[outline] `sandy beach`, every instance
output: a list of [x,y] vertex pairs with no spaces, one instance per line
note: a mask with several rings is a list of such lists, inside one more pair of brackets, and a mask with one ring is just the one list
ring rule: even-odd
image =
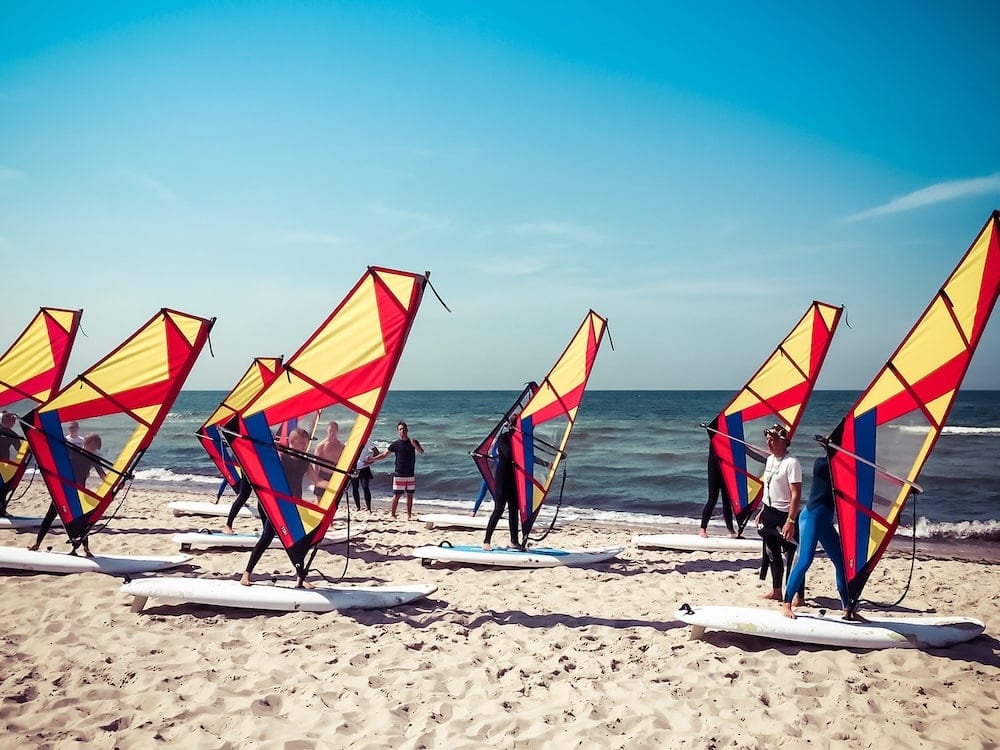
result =
[[[376,611],[270,614],[151,602],[134,614],[117,578],[101,575],[4,574],[3,747],[188,748],[384,748],[489,747],[522,748],[994,747],[1000,732],[1000,569],[992,549],[920,545],[909,594],[896,611],[973,616],[987,623],[987,635],[947,649],[862,651],[806,646],[713,632],[696,641],[673,614],[681,603],[766,606],[755,559],[731,553],[689,553],[635,548],[628,540],[639,528],[575,523],[553,533],[545,543],[563,548],[626,545],[619,559],[592,568],[516,570],[421,565],[409,552],[421,544],[479,543],[481,532],[434,529],[389,518],[382,500],[374,515],[356,514],[345,582],[436,583],[437,593],[412,605]],[[176,554],[171,533],[220,526],[222,520],[173,516],[166,504],[190,495],[134,488],[106,530],[91,540],[96,553]],[[874,601],[894,601],[904,589],[910,566],[909,545],[896,545],[873,575],[865,596]],[[244,568],[247,552],[206,550],[171,575],[233,578]],[[807,610],[837,606],[831,566],[819,557],[809,575]],[[257,581],[290,580],[291,568],[283,549],[267,551],[258,569]],[[344,544],[320,551],[314,568],[335,579],[344,571]],[[37,484],[11,510],[19,514],[44,513],[48,498]],[[34,532],[0,531],[0,545],[28,546]],[[43,546],[65,549],[62,530],[54,529]],[[240,519],[241,530],[253,530],[256,522]]]

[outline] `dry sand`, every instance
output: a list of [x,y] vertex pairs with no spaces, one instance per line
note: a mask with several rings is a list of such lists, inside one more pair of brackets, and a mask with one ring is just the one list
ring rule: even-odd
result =
[[[545,543],[569,548],[627,544],[621,558],[592,568],[516,570],[421,565],[409,552],[422,543],[479,543],[481,532],[427,529],[421,523],[390,520],[383,504],[352,547],[346,582],[432,582],[439,588],[429,599],[394,609],[321,614],[271,614],[149,602],[142,613],[133,613],[118,579],[101,575],[4,574],[2,747],[183,748],[424,748],[543,748],[996,747],[1000,734],[999,567],[995,560],[920,548],[909,595],[896,611],[970,615],[986,622],[987,635],[947,649],[862,651],[798,645],[711,631],[699,641],[673,615],[680,603],[766,606],[754,559],[735,555],[644,550],[628,544],[630,536],[650,529],[574,523],[554,533]],[[173,499],[209,499],[134,488],[108,529],[91,540],[95,553],[176,554],[171,533],[221,525],[222,519],[175,518],[165,506]],[[905,584],[911,562],[906,547],[892,550],[876,571],[865,593],[873,600],[895,601]],[[247,551],[196,551],[193,565],[169,574],[234,578],[246,563]],[[835,607],[832,567],[818,557],[809,576],[808,607]],[[281,548],[264,553],[257,579],[290,578],[290,564]],[[314,566],[334,578],[345,568],[342,545],[320,552]],[[48,500],[34,487],[11,511],[42,514]],[[34,533],[0,530],[0,545],[28,546]],[[63,531],[54,528],[44,546],[65,549]],[[255,522],[240,519],[240,529],[253,530]]]

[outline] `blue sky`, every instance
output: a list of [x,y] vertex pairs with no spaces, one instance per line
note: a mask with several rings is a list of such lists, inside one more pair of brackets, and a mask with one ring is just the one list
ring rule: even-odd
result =
[[[633,3],[0,2],[0,249],[5,279],[0,349],[12,340],[41,305],[84,308],[83,329],[69,370],[82,371],[164,306],[219,319],[212,337],[215,358],[203,354],[186,387],[228,389],[255,355],[290,355],[371,264],[426,271],[452,313],[427,295],[395,381],[395,388],[516,388],[546,372],[590,307],[608,318],[615,349],[603,348],[591,383],[594,388],[739,388],[815,299],[846,305],[848,322],[835,339],[818,387],[863,389],[907,331],[1000,201],[1000,58],[994,45],[1000,5],[992,2],[821,3],[791,11],[780,2]],[[1000,323],[991,323],[965,387],[1000,388]]]

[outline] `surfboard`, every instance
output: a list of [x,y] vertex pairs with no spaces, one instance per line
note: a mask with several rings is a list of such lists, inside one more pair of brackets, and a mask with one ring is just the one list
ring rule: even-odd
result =
[[[254,547],[260,538],[257,534],[225,534],[221,532],[201,531],[174,534],[172,538],[174,542],[178,543],[181,551],[188,551],[194,547],[216,547],[246,549]],[[322,544],[336,544],[348,541],[348,535],[346,531],[340,530],[331,530],[324,536]],[[280,541],[276,536],[269,547],[280,546]],[[357,538],[359,531],[352,530],[351,538]]]
[[[215,503],[202,501],[172,501],[166,506],[177,516],[183,516],[190,515],[212,517],[220,516],[227,517],[231,506],[231,501]],[[256,510],[249,503],[240,508],[237,514],[238,518],[258,518]]]
[[868,622],[845,621],[838,613],[828,615],[796,612],[796,619],[785,618],[777,606],[768,609],[725,606],[690,607],[684,604],[676,613],[678,619],[693,626],[691,638],[700,638],[707,629],[745,634],[800,643],[863,649],[904,648],[942,648],[973,639],[984,633],[985,623],[971,618],[939,616],[921,617],[893,617],[864,614]]
[[[23,529],[38,528],[41,524],[43,520],[43,516],[4,516],[0,518],[0,529]],[[57,515],[52,524],[53,528],[62,527],[62,521]]]
[[[485,530],[490,516],[490,512],[481,512],[475,516],[464,514],[451,514],[443,513],[422,515],[418,517],[419,521],[424,523],[429,530],[437,527],[475,529]],[[560,515],[557,520],[556,527],[557,528],[575,521],[578,517],[570,515]],[[535,522],[535,526],[546,526],[551,522],[551,518],[540,517]]]
[[760,537],[752,538],[731,538],[727,536],[712,536],[704,538],[697,534],[659,534],[655,535],[637,535],[632,537],[632,542],[638,546],[642,547],[681,550],[686,551],[716,551],[752,553],[759,556],[762,552],[762,542]]
[[324,612],[346,609],[377,609],[410,603],[433,593],[438,588],[433,584],[393,584],[374,586],[359,586],[341,585],[309,589],[263,584],[242,587],[238,581],[201,578],[167,577],[150,577],[135,579],[122,585],[122,592],[134,596],[132,611],[140,612],[149,598],[175,603],[186,603],[247,609],[286,611]]
[[433,561],[509,567],[530,568],[565,566],[583,566],[602,562],[613,558],[623,551],[624,547],[616,547],[570,550],[547,548],[530,548],[526,551],[496,548],[491,551],[484,551],[480,545],[476,546],[453,545],[455,546],[424,546],[414,549],[413,555],[421,560],[426,565]]
[[193,559],[189,555],[155,556],[123,555],[97,555],[90,557],[59,552],[31,551],[24,548],[0,547],[0,569],[66,574],[88,572],[94,572],[112,575],[126,575],[163,570],[181,565]]

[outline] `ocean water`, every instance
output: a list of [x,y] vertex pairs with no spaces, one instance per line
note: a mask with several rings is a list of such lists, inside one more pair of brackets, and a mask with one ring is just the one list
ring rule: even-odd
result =
[[[585,517],[655,525],[699,518],[706,494],[707,433],[698,425],[711,419],[733,395],[723,391],[587,391],[568,448],[561,510]],[[920,477],[924,492],[916,502],[918,536],[1000,538],[1000,391],[961,391],[946,428]],[[417,462],[417,500],[468,510],[479,486],[479,477],[469,453],[503,413],[520,391],[395,391],[388,394],[372,438],[385,442],[395,439],[395,424],[402,419],[427,451]],[[220,481],[217,472],[194,433],[227,393],[220,391],[183,391],[136,472],[136,486],[187,489],[212,496]],[[859,395],[849,391],[818,391],[814,393],[790,450],[801,460],[807,477],[811,461],[822,452],[811,436],[830,433]],[[391,460],[378,464],[372,488],[377,498],[391,495]],[[911,507],[904,511],[904,525],[911,525]]]

